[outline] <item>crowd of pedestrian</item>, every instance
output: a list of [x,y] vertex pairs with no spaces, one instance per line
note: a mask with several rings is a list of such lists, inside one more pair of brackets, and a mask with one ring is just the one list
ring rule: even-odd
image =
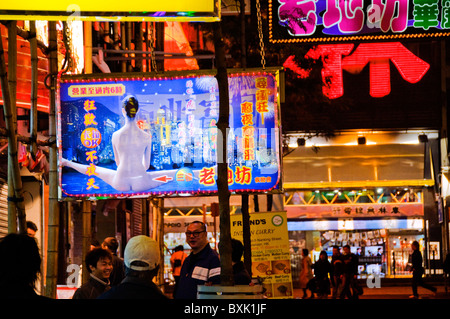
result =
[[[153,281],[159,270],[161,259],[159,244],[148,236],[140,235],[131,238],[126,245],[123,259],[117,256],[118,242],[114,237],[107,237],[101,245],[97,242],[92,243],[91,249],[85,257],[85,265],[89,273],[89,279],[74,292],[73,299],[164,299],[168,298]],[[299,276],[300,287],[303,291],[303,298],[309,298],[358,299],[363,292],[357,280],[358,268],[358,255],[351,252],[350,246],[347,245],[341,248],[334,245],[330,262],[326,251],[321,251],[317,261],[312,263],[308,249],[302,249],[302,269]],[[197,285],[206,285],[219,284],[221,267],[218,253],[212,249],[207,238],[207,230],[204,222],[194,221],[186,229],[186,243],[191,247],[191,253],[186,255],[182,246],[175,249],[171,259],[173,273],[176,279],[176,288],[173,294],[174,299],[197,299]],[[31,233],[26,234],[10,234],[0,240],[0,256],[9,262],[0,262],[0,298],[14,298],[18,299],[33,298],[44,298],[36,293],[35,284],[41,272],[41,259],[37,242]],[[413,252],[411,256],[412,266],[412,298],[418,298],[417,287],[421,286],[435,293],[436,288],[425,283],[422,277],[424,272],[422,256],[419,249],[419,243],[415,241],[411,246]],[[232,261],[235,284],[242,285],[252,284],[252,280],[242,261],[244,246],[239,240],[232,239]],[[449,260],[447,255],[445,270],[448,274]]]
[[[300,287],[303,291],[303,298],[313,299],[317,297],[325,300],[330,294],[332,299],[358,299],[362,293],[362,289],[357,280],[358,256],[351,252],[350,246],[345,245],[341,254],[340,247],[334,245],[331,262],[328,259],[327,251],[321,251],[318,259],[313,265],[310,258],[308,249],[302,249],[302,269],[299,276]],[[307,296],[308,289],[310,292],[310,296]]]

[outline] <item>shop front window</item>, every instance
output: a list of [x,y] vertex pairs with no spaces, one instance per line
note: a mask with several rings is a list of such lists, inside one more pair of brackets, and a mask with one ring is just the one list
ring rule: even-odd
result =
[[414,241],[418,241],[420,245],[420,249],[423,257],[425,252],[423,251],[424,243],[424,234],[413,234],[406,232],[401,232],[399,233],[391,233],[389,237],[388,245],[389,249],[390,271],[390,276],[393,277],[411,276],[411,257],[410,257],[412,253],[411,244]]

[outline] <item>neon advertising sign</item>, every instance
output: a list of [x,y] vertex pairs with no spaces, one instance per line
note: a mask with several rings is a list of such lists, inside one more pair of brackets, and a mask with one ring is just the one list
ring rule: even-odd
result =
[[57,1],[49,0],[36,1],[30,0],[25,0],[21,1],[3,1],[0,4],[0,20],[40,20],[57,21],[71,19],[90,21],[183,21],[209,22],[220,21],[220,0],[205,0],[187,1],[181,0],[159,1],[127,0],[129,1],[111,0],[106,3],[88,0],[61,0]]
[[269,38],[272,43],[320,42],[325,43],[347,41],[366,41],[448,36],[450,27],[450,0],[304,0],[300,1],[294,0],[269,0]]
[[[134,79],[123,75],[103,77],[64,76],[59,82],[59,96],[58,140],[60,175],[60,185],[63,197],[118,197],[174,195],[211,194],[217,193],[217,171],[218,131],[216,124],[219,112],[218,84],[214,75],[189,73],[182,77],[178,71],[176,76],[153,77],[150,73]],[[278,71],[229,73],[230,112],[230,127],[227,138],[228,183],[231,192],[268,192],[279,188],[281,170],[280,169],[278,102]]]
[[[399,42],[387,42],[383,43],[361,43],[355,48],[354,44],[319,45],[306,53],[305,59],[322,59],[323,65],[322,73],[323,89],[323,94],[331,99],[342,97],[344,93],[343,70],[353,74],[359,74],[368,64],[370,69],[370,94],[372,97],[379,98],[386,96],[391,92],[391,61],[404,80],[410,83],[415,83],[419,82],[429,69],[430,65],[415,55],[411,52]],[[283,66],[292,70],[297,73],[300,77],[308,77],[311,70],[302,69],[296,64],[291,56],[285,62]]]

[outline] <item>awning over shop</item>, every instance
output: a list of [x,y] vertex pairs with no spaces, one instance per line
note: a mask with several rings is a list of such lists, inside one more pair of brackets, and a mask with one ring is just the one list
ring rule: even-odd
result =
[[393,187],[433,186],[434,181],[426,171],[426,156],[430,156],[423,143],[415,145],[392,144],[386,145],[363,145],[339,146],[299,147],[283,158],[284,189],[346,188]]

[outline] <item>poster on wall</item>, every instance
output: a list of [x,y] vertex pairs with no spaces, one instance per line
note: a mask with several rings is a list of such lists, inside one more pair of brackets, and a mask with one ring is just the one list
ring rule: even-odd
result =
[[[267,212],[263,213],[250,213],[251,252],[252,250],[252,277],[261,279],[265,289],[264,293],[266,297],[274,299],[293,298],[293,289],[289,245],[289,241],[286,212]],[[243,241],[242,218],[242,214],[235,214],[230,216],[231,226],[231,234],[232,238]]]
[[[212,75],[196,75],[191,73],[182,77],[178,71],[177,76],[128,78],[110,75],[106,78],[63,77],[59,84],[58,141],[60,173],[60,186],[63,197],[123,197],[157,195],[185,195],[217,193],[217,159],[219,132],[216,125],[219,112],[219,99],[217,79]],[[262,72],[229,74],[230,115],[227,142],[228,183],[231,192],[265,192],[278,189],[280,180],[279,122],[277,94],[278,90],[277,73]]]

